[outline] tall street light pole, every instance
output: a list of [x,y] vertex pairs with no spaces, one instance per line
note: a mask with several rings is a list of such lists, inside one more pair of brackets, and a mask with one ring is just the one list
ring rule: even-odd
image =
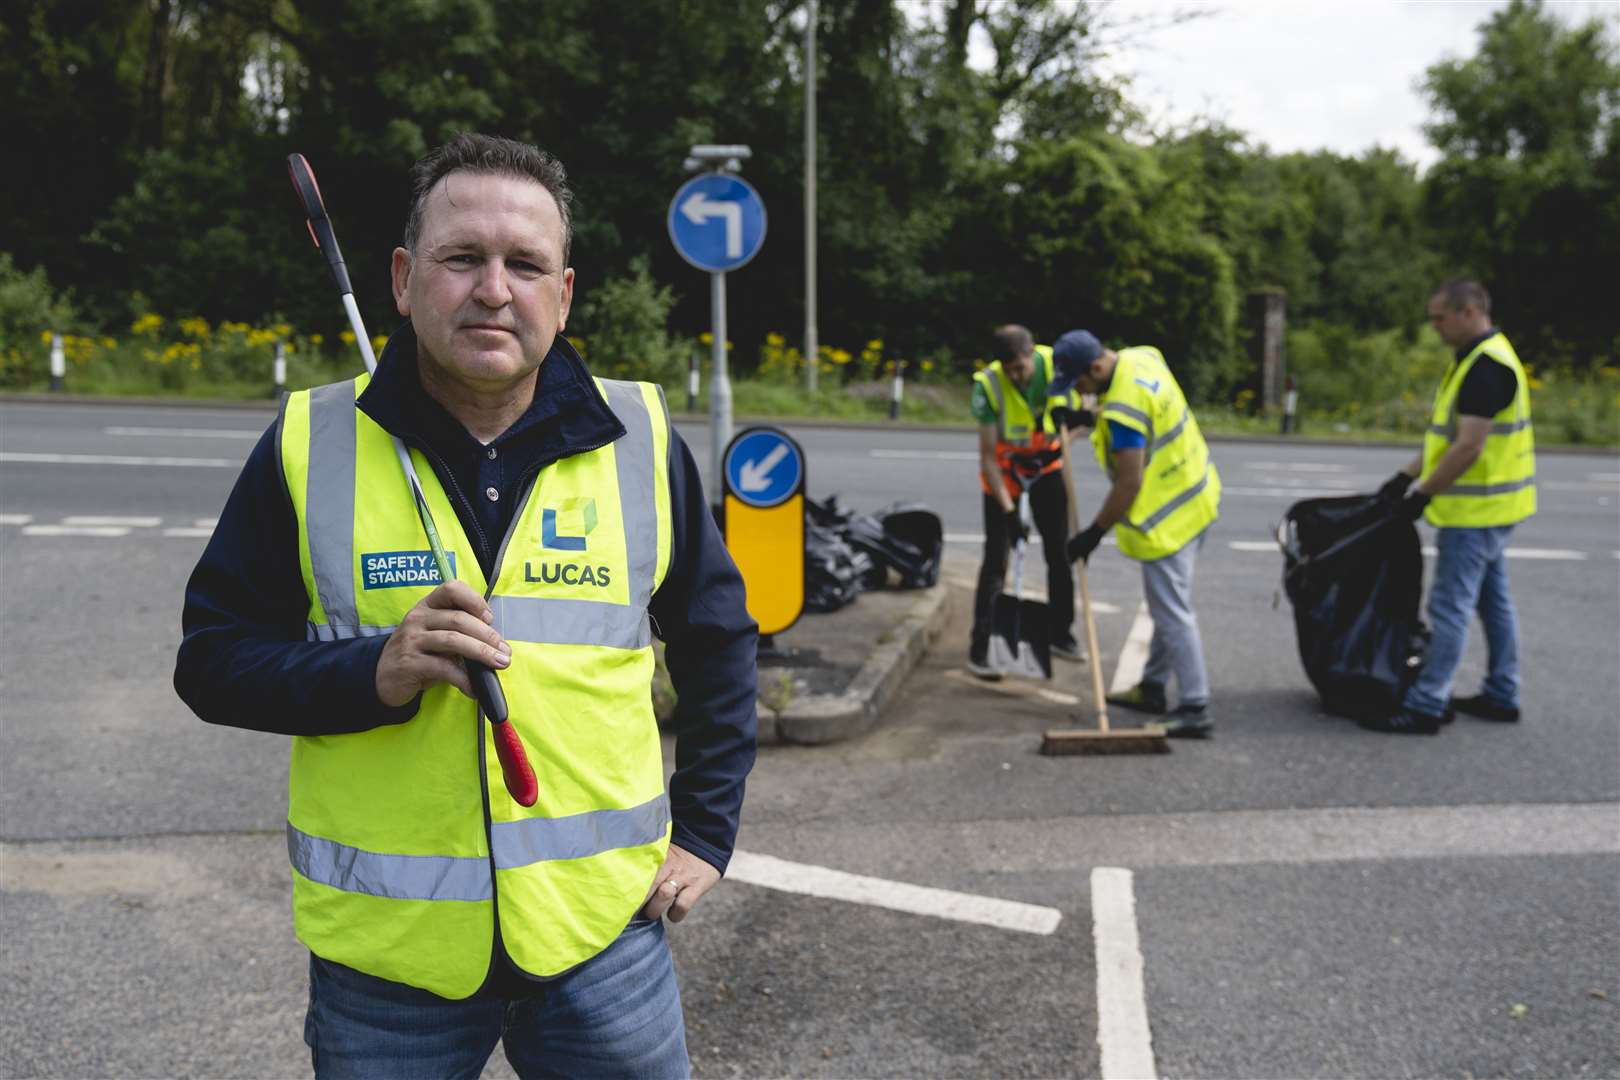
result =
[[805,55],[805,313],[804,348],[807,393],[816,394],[819,359],[817,316],[816,226],[817,134],[816,108],[818,0],[807,0],[807,14],[804,51]]

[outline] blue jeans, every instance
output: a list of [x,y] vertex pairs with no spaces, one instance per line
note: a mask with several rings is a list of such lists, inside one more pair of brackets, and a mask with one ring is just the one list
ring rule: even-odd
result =
[[1468,626],[1476,609],[1484,625],[1489,658],[1488,674],[1481,691],[1490,702],[1515,709],[1519,703],[1517,620],[1508,585],[1505,551],[1512,529],[1512,525],[1486,528],[1439,528],[1436,566],[1428,604],[1432,635],[1423,668],[1403,700],[1407,709],[1429,716],[1442,716],[1448,708],[1454,679],[1465,648]]
[[477,1078],[500,1040],[510,1064],[520,1077],[598,1077],[663,1078],[686,1077],[690,1074],[679,995],[662,922],[636,920],[602,953],[524,998],[451,1001],[420,989],[380,979],[311,955],[310,1003],[304,1030],[316,1078]]

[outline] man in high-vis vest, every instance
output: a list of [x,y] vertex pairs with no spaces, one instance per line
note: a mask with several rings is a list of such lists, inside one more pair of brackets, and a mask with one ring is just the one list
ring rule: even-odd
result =
[[1093,522],[1067,542],[1068,559],[1087,561],[1111,528],[1121,553],[1141,563],[1145,597],[1154,624],[1149,653],[1140,684],[1106,699],[1111,703],[1158,715],[1168,712],[1167,686],[1173,674],[1179,685],[1179,702],[1164,724],[1167,736],[1204,739],[1213,732],[1209,685],[1192,594],[1196,555],[1218,513],[1221,483],[1203,436],[1181,389],[1157,347],[1141,346],[1110,351],[1086,330],[1066,332],[1053,346],[1057,372],[1054,393],[1074,389],[1098,395],[1097,424],[1092,435],[1096,457],[1112,484]]
[[[252,453],[188,584],[175,688],[205,722],[292,735],[287,824],[295,929],[312,954],[305,1035],[316,1076],[477,1076],[499,1041],[518,1075],[688,1076],[684,1024],[663,921],[681,921],[727,868],[756,741],[756,627],[745,609],[743,584],[717,533],[691,452],[671,425],[657,385],[595,379],[562,334],[572,299],[570,195],[561,163],[532,145],[461,134],[417,163],[403,244],[393,252],[391,284],[403,323],[385,347],[375,375],[294,393]],[[471,696],[464,659],[496,670],[540,791],[532,807],[507,794],[489,725]],[[675,689],[675,770],[667,789],[651,696],[656,633]],[[409,446],[455,578],[441,582],[390,436]]]
[[[1410,521],[1423,516],[1438,529],[1436,563],[1428,604],[1432,635],[1421,669],[1394,717],[1362,719],[1363,727],[1397,733],[1434,734],[1457,712],[1496,722],[1515,722],[1520,717],[1517,621],[1508,583],[1505,551],[1514,527],[1537,512],[1534,446],[1527,375],[1509,340],[1492,324],[1490,295],[1478,281],[1454,278],[1441,284],[1428,301],[1428,318],[1442,341],[1455,350],[1455,359],[1438,386],[1422,452],[1386,483],[1380,492]],[[1479,694],[1461,698],[1450,697],[1472,616],[1477,611],[1485,628],[1489,669]]]
[[1051,347],[1036,344],[1028,328],[1011,323],[998,329],[994,336],[997,359],[975,375],[970,407],[978,428],[985,547],[976,587],[968,670],[980,679],[999,680],[1003,674],[989,659],[993,605],[1004,584],[1010,547],[1029,538],[1019,510],[1020,495],[1027,488],[1031,515],[1041,537],[1046,568],[1049,646],[1053,654],[1077,661],[1083,657],[1073,631],[1074,585],[1070,563],[1063,556],[1069,496],[1063,485],[1060,434],[1068,426],[1084,423],[1087,417],[1074,396],[1050,392],[1053,370]]

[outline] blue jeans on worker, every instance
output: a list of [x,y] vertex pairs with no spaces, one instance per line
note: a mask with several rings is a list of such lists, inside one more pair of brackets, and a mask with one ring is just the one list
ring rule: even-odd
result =
[[1208,533],[1207,529],[1177,552],[1142,565],[1145,600],[1154,626],[1142,682],[1165,687],[1173,673],[1179,685],[1179,706],[1194,707],[1208,705],[1210,692],[1197,618],[1192,602],[1192,590],[1197,557]]
[[1469,624],[1476,609],[1483,622],[1488,650],[1488,672],[1481,693],[1494,704],[1517,709],[1519,704],[1517,620],[1508,585],[1505,551],[1513,525],[1487,528],[1440,528],[1437,537],[1438,554],[1428,604],[1428,613],[1432,634],[1423,667],[1403,700],[1407,710],[1433,717],[1443,716],[1449,706],[1455,676],[1465,648]]
[[520,999],[477,998],[454,1002],[420,989],[377,978],[311,955],[310,1003],[304,1030],[316,1078],[477,1078],[499,1041],[519,1077],[677,1078],[690,1075],[679,995],[662,921],[635,920],[608,948],[589,961]]

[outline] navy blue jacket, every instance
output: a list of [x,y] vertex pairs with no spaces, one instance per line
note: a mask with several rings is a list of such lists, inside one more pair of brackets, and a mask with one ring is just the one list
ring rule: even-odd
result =
[[[389,708],[376,699],[375,671],[386,637],[317,642],[306,641],[308,602],[299,565],[297,521],[283,478],[274,424],[253,448],[188,584],[174,684],[181,698],[206,722],[289,735],[331,735],[410,721],[418,703]],[[743,582],[718,533],[690,449],[672,429],[669,477],[673,542],[669,570],[649,609],[678,699],[674,717],[676,768],[670,782],[674,842],[724,872],[734,847],[746,775],[755,761],[757,626],[745,610]],[[417,376],[415,335],[407,322],[392,338],[357,405],[380,425],[426,455],[449,497],[487,578],[493,580],[495,555],[529,479],[548,464],[617,439],[626,431],[603,401],[579,355],[560,336],[540,368],[534,400],[527,412],[494,442],[484,447],[423,390]]]

